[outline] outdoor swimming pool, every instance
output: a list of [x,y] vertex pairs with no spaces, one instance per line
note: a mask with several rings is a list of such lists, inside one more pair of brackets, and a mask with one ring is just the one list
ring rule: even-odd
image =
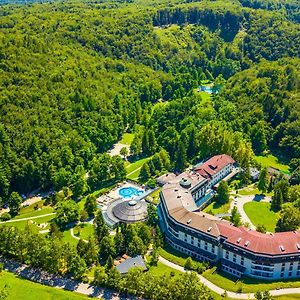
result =
[[119,189],[119,194],[122,198],[127,199],[131,198],[135,196],[139,196],[143,194],[144,192],[144,191],[139,189],[135,187],[131,187],[131,186],[129,187],[124,187]]

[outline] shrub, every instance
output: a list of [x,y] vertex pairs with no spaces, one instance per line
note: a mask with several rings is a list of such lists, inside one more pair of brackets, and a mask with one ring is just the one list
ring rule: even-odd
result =
[[0,218],[2,221],[7,221],[11,219],[11,215],[10,214],[6,212],[7,213],[3,213]]

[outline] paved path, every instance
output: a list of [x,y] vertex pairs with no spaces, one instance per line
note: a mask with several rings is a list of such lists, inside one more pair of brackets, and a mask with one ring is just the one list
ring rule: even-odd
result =
[[[249,202],[255,201],[256,202],[269,202],[271,201],[271,197],[270,196],[254,195],[239,195],[231,202],[230,207],[230,211],[232,210],[234,206],[236,206],[243,222],[246,222],[250,224],[250,228],[254,230],[256,229],[256,226],[252,224],[252,223],[248,216],[245,212],[244,209],[244,205]],[[235,203],[236,201],[236,205]]]
[[28,217],[26,218],[14,219],[2,222],[0,222],[0,224],[19,222],[29,220],[41,218],[54,215],[57,213],[49,213],[47,214],[46,214],[38,216]]
[[39,269],[30,267],[28,266],[0,256],[0,260],[4,265],[5,270],[16,274],[22,277],[30,280],[36,282],[56,288],[63,289],[76,292],[87,296],[99,298],[109,300],[116,300],[139,299],[134,297],[128,297],[122,296],[118,293],[106,288],[102,288],[92,285],[83,283],[66,277],[58,276],[48,273]]
[[120,151],[123,147],[127,148],[129,154],[130,150],[130,145],[118,143],[117,143],[113,145],[112,149],[111,149],[107,152],[110,156],[119,155],[120,155]]
[[[224,294],[225,290],[223,289],[211,282],[201,275],[198,274],[198,277],[201,283],[207,287],[211,290],[220,295]],[[290,294],[300,294],[300,288],[283,288],[285,289],[274,290],[270,290],[271,295],[274,296],[278,296]],[[236,299],[255,299],[254,293],[238,293],[227,291],[226,291],[229,298]],[[160,256],[159,257],[159,261],[164,264],[168,266],[181,272],[186,272],[186,270],[182,267],[169,261],[164,258]]]

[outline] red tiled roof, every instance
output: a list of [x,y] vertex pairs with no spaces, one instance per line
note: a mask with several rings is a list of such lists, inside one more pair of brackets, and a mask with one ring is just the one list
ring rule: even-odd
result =
[[300,231],[292,232],[283,232],[271,234],[260,233],[246,228],[242,227],[237,228],[232,225],[224,223],[217,223],[221,236],[226,237],[226,242],[236,246],[240,248],[243,248],[255,253],[270,255],[283,255],[287,254],[300,253]]
[[211,177],[222,169],[227,165],[231,163],[235,163],[235,162],[229,155],[225,154],[220,154],[222,155],[218,155],[214,156],[205,162],[201,165],[195,168],[195,171],[205,178]]

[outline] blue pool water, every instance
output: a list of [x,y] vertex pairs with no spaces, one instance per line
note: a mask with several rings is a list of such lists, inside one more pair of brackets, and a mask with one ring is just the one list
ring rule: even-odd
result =
[[140,190],[134,187],[123,187],[125,188],[120,188],[119,191],[119,195],[123,198],[128,199],[133,197],[134,196],[139,196],[144,193],[143,190]]

